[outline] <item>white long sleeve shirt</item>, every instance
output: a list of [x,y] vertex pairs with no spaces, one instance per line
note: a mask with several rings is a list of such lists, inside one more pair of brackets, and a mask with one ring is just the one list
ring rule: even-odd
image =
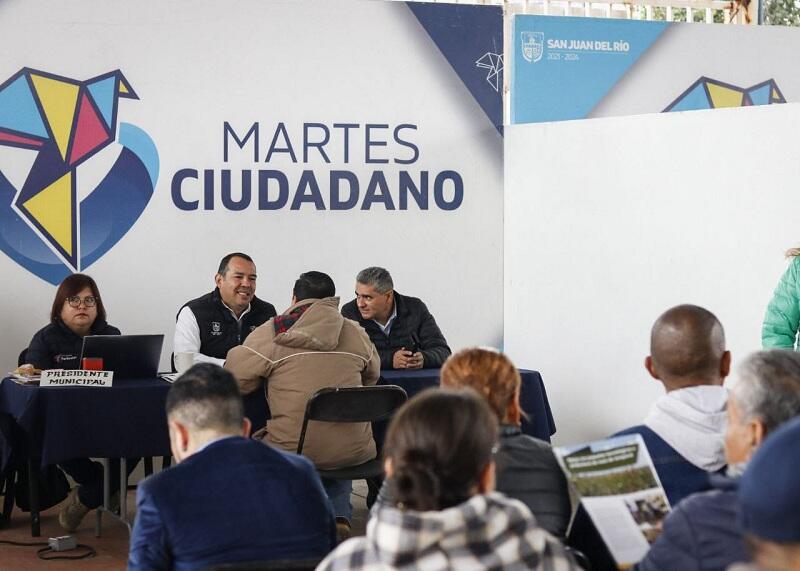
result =
[[[196,318],[192,310],[188,306],[184,306],[178,314],[173,341],[173,351],[175,354],[183,352],[189,352],[194,353],[193,363],[198,363],[207,362],[216,364],[220,366],[224,366],[225,360],[212,357],[204,354],[200,352],[201,342],[199,326]],[[236,317],[235,313],[229,308],[228,309],[238,322],[250,311],[251,307],[249,305],[240,316]]]

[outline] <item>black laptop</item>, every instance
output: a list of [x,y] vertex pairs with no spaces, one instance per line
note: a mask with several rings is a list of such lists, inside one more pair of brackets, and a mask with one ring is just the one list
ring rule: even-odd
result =
[[103,358],[103,370],[114,371],[114,379],[149,378],[156,378],[163,344],[164,334],[156,335],[101,335],[84,337],[81,358]]

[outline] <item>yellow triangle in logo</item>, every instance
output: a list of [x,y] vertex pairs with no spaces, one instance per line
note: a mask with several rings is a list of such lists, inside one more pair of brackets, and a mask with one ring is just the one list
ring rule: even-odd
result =
[[56,143],[63,159],[66,158],[79,91],[79,86],[62,81],[32,74],[31,77]]
[[71,173],[69,172],[25,202],[23,206],[52,238],[69,256],[73,255],[72,225],[73,203]]
[[740,91],[717,85],[708,83],[707,86],[712,102],[714,108],[719,108],[738,107],[742,106],[743,97],[743,93]]

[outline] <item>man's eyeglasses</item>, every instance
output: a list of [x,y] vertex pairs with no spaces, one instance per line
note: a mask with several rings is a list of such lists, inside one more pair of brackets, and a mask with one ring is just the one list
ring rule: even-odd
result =
[[76,308],[80,307],[81,303],[86,307],[92,307],[96,305],[98,298],[93,296],[89,296],[82,298],[78,296],[70,296],[66,298],[66,301],[71,307]]

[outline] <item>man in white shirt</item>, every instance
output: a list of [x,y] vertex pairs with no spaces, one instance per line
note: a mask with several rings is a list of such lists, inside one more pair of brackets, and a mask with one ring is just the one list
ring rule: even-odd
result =
[[273,305],[256,297],[256,267],[251,257],[242,253],[237,252],[226,255],[221,261],[215,279],[216,287],[214,291],[184,304],[178,313],[173,343],[173,353],[194,353],[194,363],[209,362],[222,366],[230,349],[243,343],[246,337],[257,327],[276,315],[276,311]]

